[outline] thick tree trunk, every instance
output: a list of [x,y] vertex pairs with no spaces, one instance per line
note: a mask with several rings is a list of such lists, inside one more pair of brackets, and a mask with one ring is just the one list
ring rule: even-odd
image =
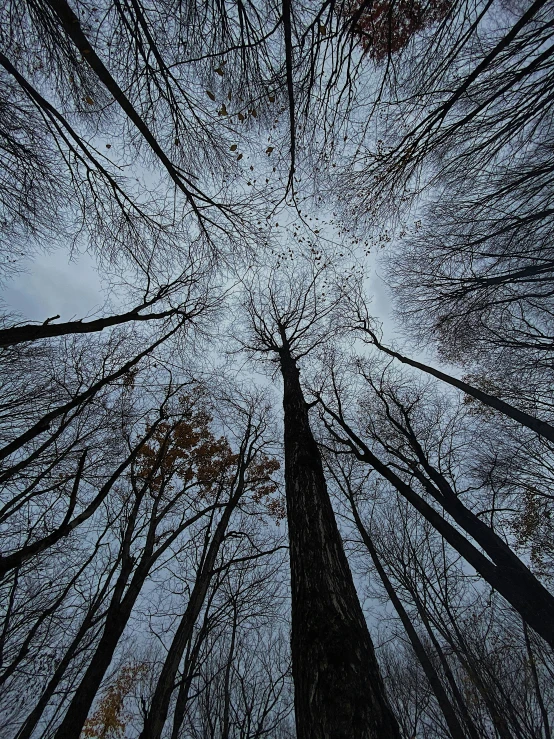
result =
[[320,454],[309,425],[307,408],[300,385],[298,370],[286,347],[281,350],[281,368],[284,382],[285,472],[292,592],[292,668],[295,691],[297,739],[384,739],[400,737],[398,726],[387,701],[372,643],[354,585],[328,494]]

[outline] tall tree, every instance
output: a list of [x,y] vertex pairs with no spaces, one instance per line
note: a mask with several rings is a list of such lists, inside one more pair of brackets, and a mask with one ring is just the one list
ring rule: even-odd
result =
[[[338,462],[328,466],[329,471],[338,486],[349,502],[356,527],[369,554],[389,599],[397,613],[439,705],[451,735],[453,739],[465,739],[466,734],[457,716],[453,705],[429,656],[423,643],[418,634],[381,561],[370,534],[364,525],[356,504],[356,487],[353,478],[352,469]],[[476,734],[471,735],[476,739]]]
[[343,287],[328,302],[320,292],[320,283],[324,281],[325,270],[296,265],[287,273],[283,270],[272,275],[269,285],[258,292],[253,288],[246,297],[251,336],[250,349],[270,356],[278,365],[283,381],[285,480],[290,550],[292,613],[292,668],[295,690],[295,706],[298,739],[333,737],[398,737],[398,726],[387,701],[373,646],[357,594],[329,497],[320,453],[310,427],[307,404],[300,383],[298,361],[324,341],[343,297]]

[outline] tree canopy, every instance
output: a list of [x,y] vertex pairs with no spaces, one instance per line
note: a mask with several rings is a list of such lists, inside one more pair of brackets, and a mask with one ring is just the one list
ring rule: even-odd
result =
[[[0,323],[0,718],[5,739],[481,739],[551,739],[554,719],[554,401],[553,104],[554,12],[547,0],[112,0],[4,0],[0,12],[0,283],[5,290]],[[93,311],[76,294],[74,314],[63,300],[76,286],[54,291],[37,266],[71,261],[101,288]],[[13,285],[23,297],[18,310],[9,302]]]

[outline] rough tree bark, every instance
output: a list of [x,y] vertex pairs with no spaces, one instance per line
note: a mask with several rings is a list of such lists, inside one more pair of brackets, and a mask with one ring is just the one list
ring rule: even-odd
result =
[[357,595],[328,494],[320,453],[310,429],[307,406],[300,386],[298,369],[286,342],[280,351],[280,363],[284,382],[285,474],[292,591],[292,668],[295,691],[297,739],[386,739],[400,736],[397,724],[387,701],[372,643]]

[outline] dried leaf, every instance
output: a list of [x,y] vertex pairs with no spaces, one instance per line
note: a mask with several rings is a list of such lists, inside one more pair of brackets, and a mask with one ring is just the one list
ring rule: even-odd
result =
[[214,101],[215,101],[215,97],[214,93],[210,91],[206,91],[206,93],[211,100]]

